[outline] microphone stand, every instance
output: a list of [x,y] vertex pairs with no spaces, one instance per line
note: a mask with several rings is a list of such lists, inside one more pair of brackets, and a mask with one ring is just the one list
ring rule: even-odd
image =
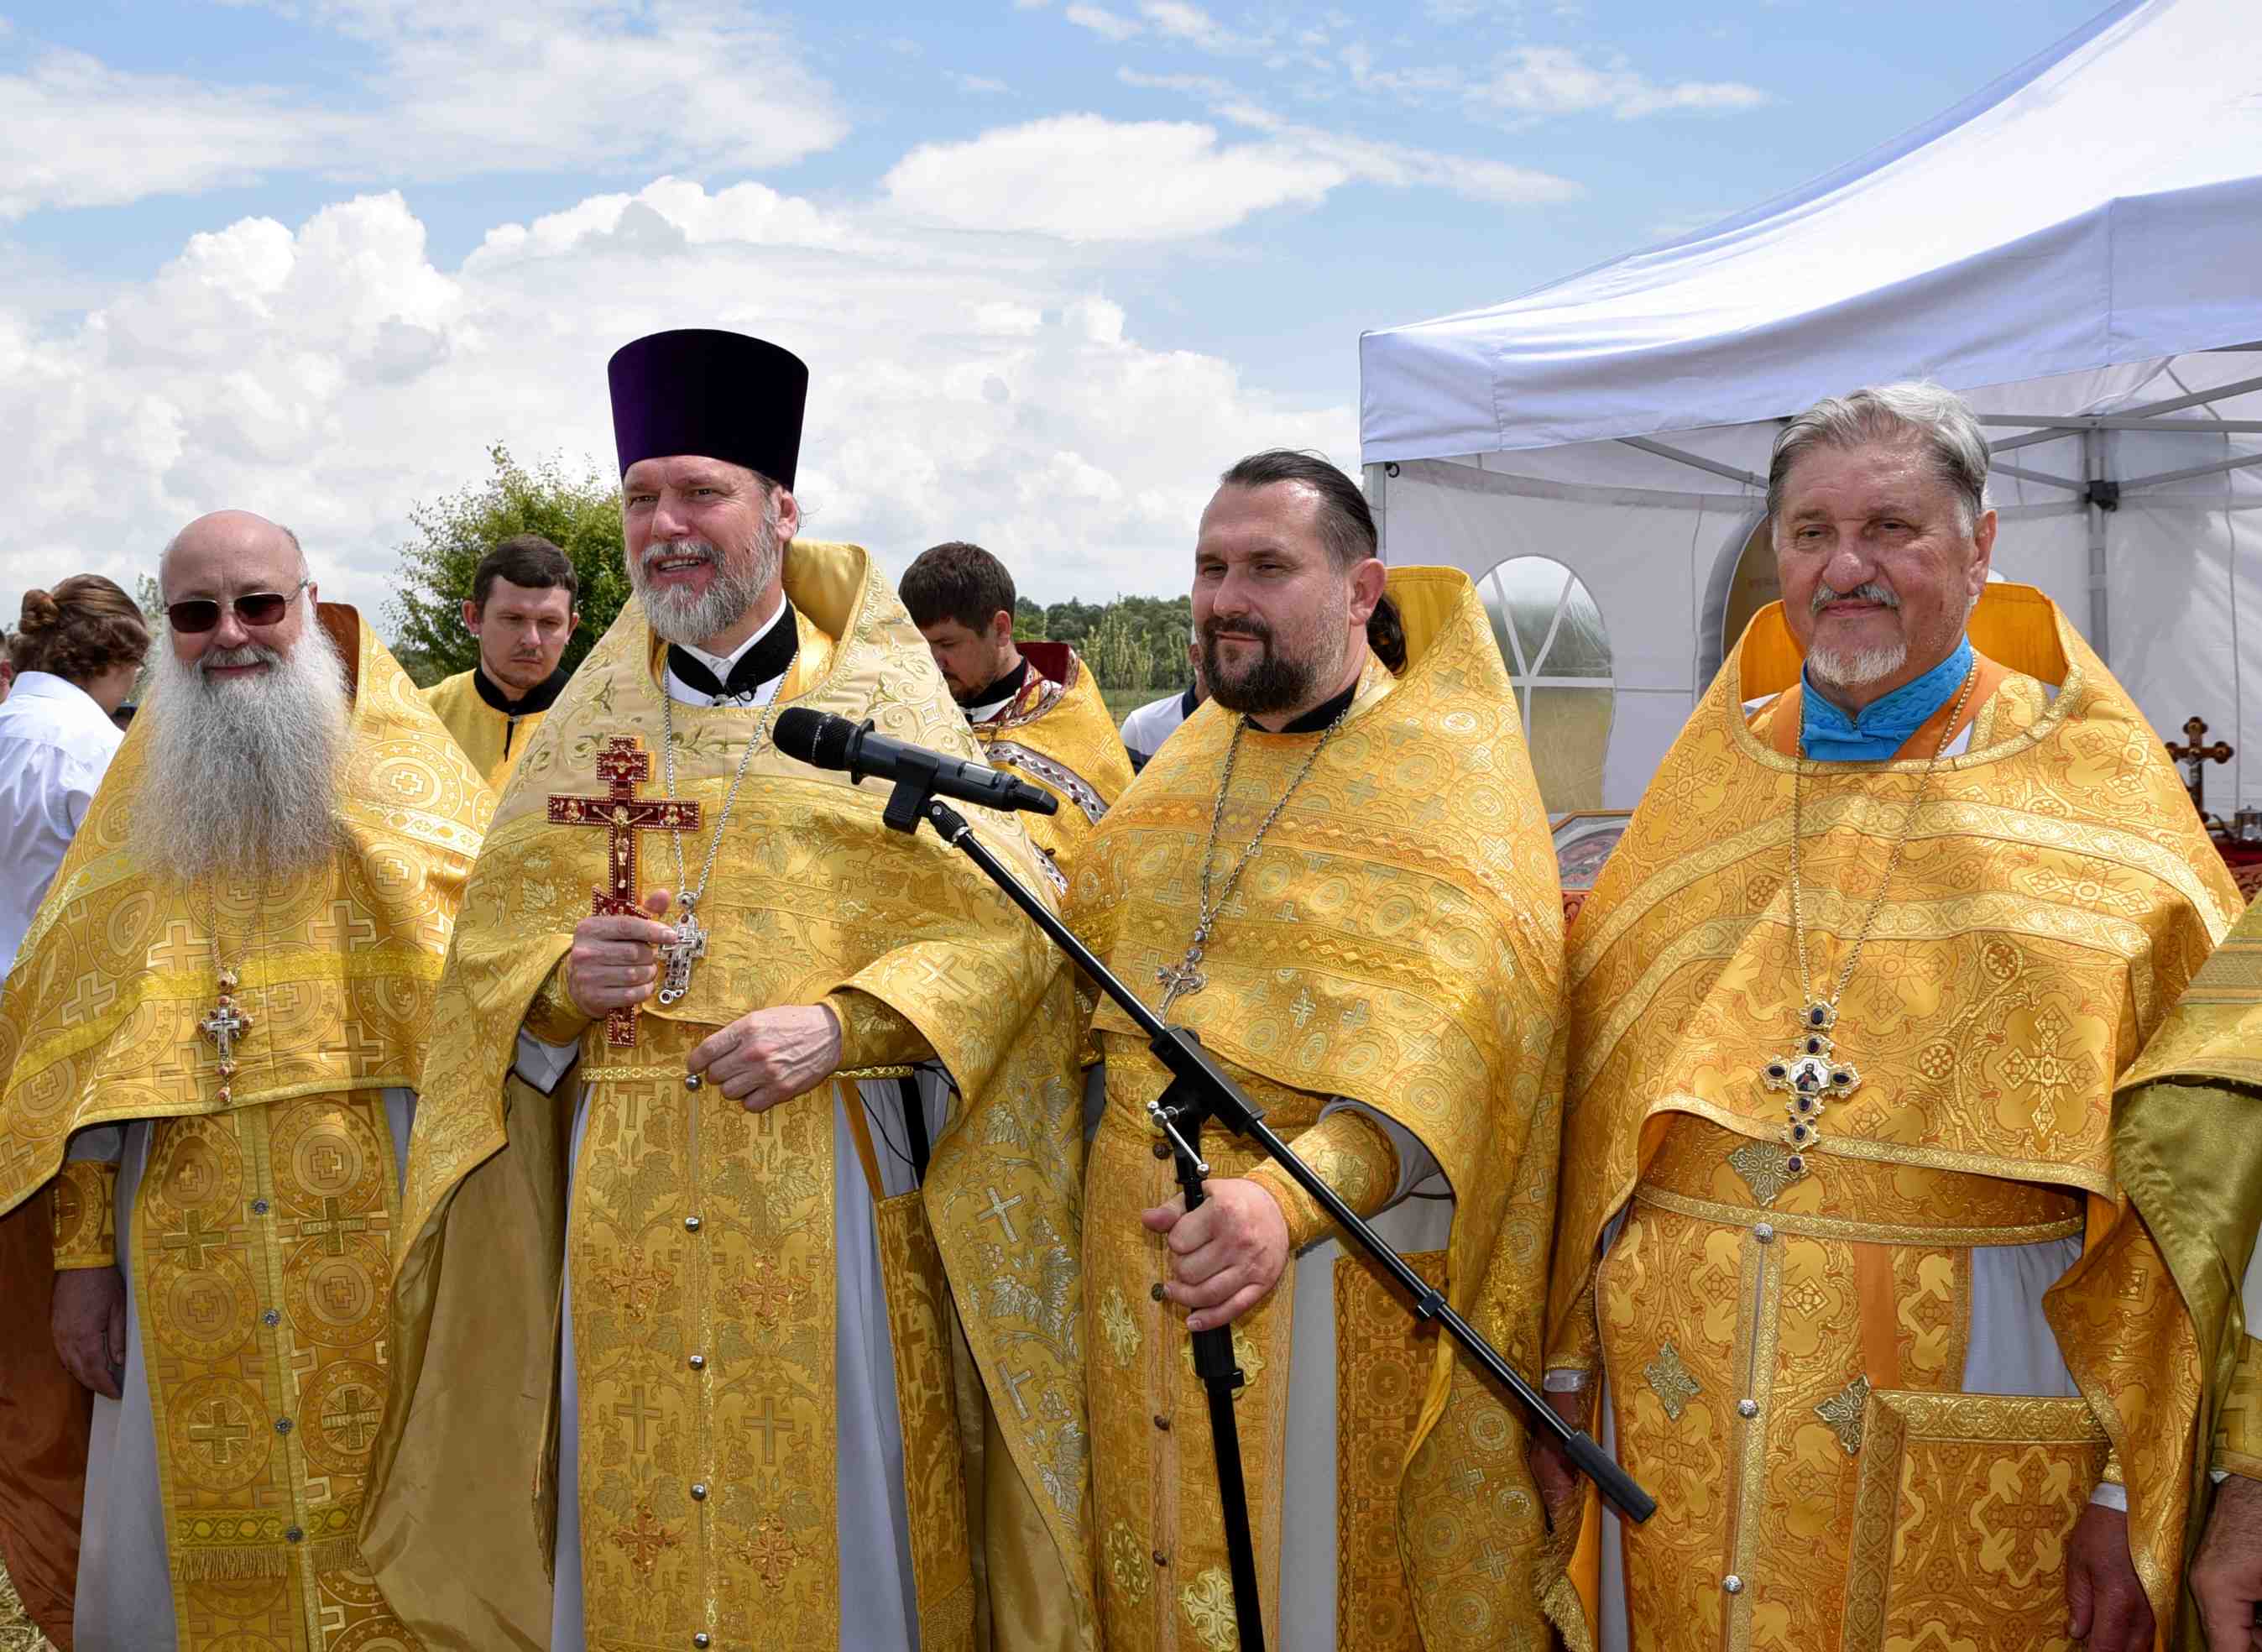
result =
[[[911,834],[925,818],[946,843],[962,851],[1134,1021],[1172,1078],[1148,1113],[1169,1140],[1189,1211],[1201,1204],[1209,1165],[1200,1158],[1200,1129],[1211,1119],[1257,1144],[1326,1211],[1406,1294],[1416,1321],[1438,1324],[1480,1369],[1515,1396],[1527,1413],[1624,1516],[1639,1524],[1654,1513],[1655,1501],[1583,1431],[1571,1428],[1488,1343],[1263,1121],[1263,1115],[1189,1030],[1164,1023],[980,841],[963,816],[933,794],[933,772],[903,774],[901,768],[882,819],[892,829]],[[1195,1368],[1207,1393],[1241,1648],[1246,1652],[1263,1652],[1264,1639],[1232,1393],[1245,1379],[1235,1364],[1228,1325],[1192,1333]]]

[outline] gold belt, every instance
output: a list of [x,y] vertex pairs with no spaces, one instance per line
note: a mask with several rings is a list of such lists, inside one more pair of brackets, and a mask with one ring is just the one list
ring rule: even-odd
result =
[[1645,1183],[1635,1188],[1635,1201],[1724,1226],[1856,1243],[1919,1246],[1992,1246],[2024,1244],[2061,1239],[2082,1233],[2086,1223],[2079,1214],[2052,1221],[1999,1226],[1869,1222],[1859,1219],[1733,1205],[1680,1194]]

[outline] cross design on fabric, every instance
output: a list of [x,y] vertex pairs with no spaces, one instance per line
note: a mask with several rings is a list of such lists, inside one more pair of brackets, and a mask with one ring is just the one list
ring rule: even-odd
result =
[[777,1409],[776,1403],[773,1396],[764,1396],[760,1411],[749,1411],[747,1418],[748,1426],[762,1431],[764,1461],[766,1467],[776,1466],[777,1434],[796,1432],[796,1425]]
[[1797,1178],[1787,1169],[1788,1150],[1776,1143],[1752,1142],[1726,1154],[1726,1162],[1750,1188],[1756,1203],[1762,1207],[1769,1206]]
[[1662,1345],[1656,1358],[1643,1367],[1643,1374],[1658,1396],[1669,1419],[1676,1422],[1689,1402],[1702,1392],[1701,1386],[1688,1369],[1670,1340]]
[[1000,1378],[1007,1388],[1019,1418],[1026,1422],[1030,1415],[1029,1409],[1020,1392],[1021,1386],[1036,1376],[1034,1370],[1012,1372],[1008,1365],[1001,1364],[999,1367]]
[[630,1388],[629,1399],[613,1407],[614,1414],[630,1425],[633,1432],[633,1451],[641,1455],[647,1451],[647,1430],[650,1425],[660,1420],[662,1414],[658,1407],[648,1403],[645,1385],[638,1384]]
[[609,1535],[612,1543],[623,1551],[639,1576],[650,1577],[662,1552],[680,1546],[681,1537],[659,1521],[648,1497],[636,1504],[634,1522],[616,1527]]
[[321,1215],[302,1219],[298,1226],[301,1237],[321,1242],[326,1253],[334,1257],[344,1254],[347,1237],[367,1232],[371,1224],[367,1216],[350,1213],[338,1198],[328,1195],[322,1200]]
[[325,1433],[353,1452],[364,1449],[374,1437],[383,1416],[381,1402],[367,1389],[357,1383],[342,1389],[335,1396],[332,1406],[321,1413],[321,1421]]
[[216,1466],[224,1466],[234,1461],[237,1446],[249,1437],[249,1422],[240,1419],[233,1404],[226,1399],[214,1399],[202,1409],[203,1421],[192,1423],[188,1431],[190,1440],[202,1447],[208,1460]]
[[206,1253],[210,1250],[225,1247],[227,1242],[224,1230],[208,1227],[203,1212],[191,1210],[182,1230],[166,1236],[160,1241],[162,1247],[179,1253],[193,1271],[202,1272],[209,1267]]
[[1003,1199],[994,1186],[984,1188],[991,1201],[991,1208],[978,1214],[978,1220],[994,1220],[998,1222],[1005,1243],[1011,1244],[1018,1243],[1018,1236],[1009,1213],[1012,1208],[1025,1201],[1026,1195],[1017,1194],[1010,1199]]
[[[609,888],[593,888],[591,912],[597,915],[637,915],[639,912],[638,832],[696,829],[702,819],[702,805],[695,801],[635,797],[637,788],[651,777],[651,758],[634,734],[610,738],[595,760],[597,776],[608,785],[605,796],[553,795],[547,798],[547,818],[551,824],[602,826],[609,831]],[[638,1008],[630,1006],[611,1012],[607,1020],[606,1042],[614,1048],[635,1045]],[[682,966],[688,977],[688,956]]]

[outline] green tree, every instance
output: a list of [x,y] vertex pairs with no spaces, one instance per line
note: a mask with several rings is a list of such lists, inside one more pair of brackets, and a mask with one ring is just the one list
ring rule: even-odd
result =
[[165,607],[159,582],[154,574],[143,574],[138,577],[134,600],[147,621],[152,645],[126,700],[137,708],[146,702],[154,675],[158,649],[167,646]]
[[630,596],[620,518],[620,496],[616,480],[595,464],[573,473],[555,456],[529,469],[499,443],[488,449],[492,474],[439,500],[420,502],[409,512],[414,537],[400,548],[400,586],[390,610],[398,625],[394,653],[414,681],[424,686],[476,664],[478,643],[462,625],[460,604],[470,596],[476,565],[500,540],[523,531],[541,534],[566,552],[579,578],[581,625],[569,642],[561,663],[571,672],[605,631]]
[[1042,637],[1056,641],[1067,642],[1082,647],[1106,611],[1105,606],[1071,599],[1049,605],[1045,610]]
[[1156,674],[1156,656],[1135,618],[1121,601],[1109,605],[1080,648],[1103,689],[1137,690],[1151,687]]
[[1027,597],[1022,596],[1016,600],[1013,629],[1014,640],[1042,640],[1048,637],[1045,610]]

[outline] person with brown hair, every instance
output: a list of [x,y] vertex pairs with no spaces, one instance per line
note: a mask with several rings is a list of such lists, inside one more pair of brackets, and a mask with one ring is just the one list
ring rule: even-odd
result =
[[90,574],[66,578],[51,591],[33,589],[23,595],[20,624],[6,645],[15,685],[0,707],[0,966],[4,975],[123,736],[112,719],[136,678],[151,641],[147,623],[127,593],[104,577]]
[[565,551],[536,533],[522,533],[503,539],[482,559],[475,571],[472,595],[461,605],[465,625],[480,646],[478,665],[422,690],[423,696],[493,790],[501,793],[544,716],[568,681],[561,659],[578,624],[578,577]]

